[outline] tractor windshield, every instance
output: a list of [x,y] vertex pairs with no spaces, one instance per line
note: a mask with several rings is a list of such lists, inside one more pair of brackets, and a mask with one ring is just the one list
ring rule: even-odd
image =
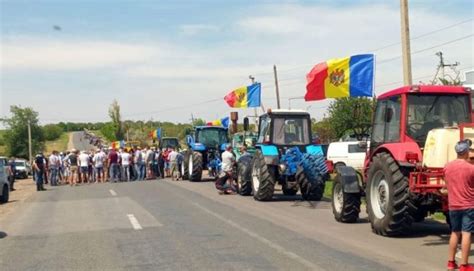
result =
[[287,116],[283,117],[275,117],[273,120],[273,143],[279,145],[306,145],[310,144],[310,132],[309,121],[306,116]]
[[425,94],[421,95],[417,94],[408,94],[407,121],[407,134],[419,143],[420,146],[424,146],[427,135],[429,131],[436,128],[455,127],[462,123],[470,122],[469,99],[469,95],[429,95]]
[[207,129],[202,129],[197,131],[196,138],[196,142],[202,143],[203,144],[209,147],[220,146],[221,144],[228,143],[227,130],[223,129],[213,128],[205,128]]
[[179,145],[179,141],[177,139],[173,138],[164,138],[162,141],[162,147],[165,148],[171,147],[173,148],[177,148]]

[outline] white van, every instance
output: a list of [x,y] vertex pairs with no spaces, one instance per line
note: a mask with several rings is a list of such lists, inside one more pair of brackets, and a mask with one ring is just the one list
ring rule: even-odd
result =
[[4,203],[8,202],[9,198],[9,194],[10,190],[9,186],[8,177],[7,173],[6,168],[8,161],[9,160],[5,157],[0,157],[0,203]]
[[327,160],[332,161],[335,169],[341,166],[350,166],[356,169],[362,169],[363,167],[366,154],[368,148],[362,145],[366,144],[359,144],[359,141],[351,141],[349,142],[334,142],[329,144],[327,155]]

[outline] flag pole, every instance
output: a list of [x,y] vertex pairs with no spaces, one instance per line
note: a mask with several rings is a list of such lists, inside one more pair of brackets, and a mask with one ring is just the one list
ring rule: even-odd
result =
[[275,64],[273,67],[274,72],[275,86],[276,95],[277,101],[277,108],[279,109],[281,108],[280,103],[279,86],[278,84],[277,69]]
[[[257,109],[258,108],[254,107],[255,124],[255,130],[258,131],[258,118]],[[255,77],[251,75],[249,75],[249,79],[251,80],[252,86],[255,82]]]

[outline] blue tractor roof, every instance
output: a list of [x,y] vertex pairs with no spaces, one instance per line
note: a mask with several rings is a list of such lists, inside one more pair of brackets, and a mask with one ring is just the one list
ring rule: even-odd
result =
[[196,130],[209,129],[217,129],[228,130],[228,128],[221,126],[198,126],[194,127]]

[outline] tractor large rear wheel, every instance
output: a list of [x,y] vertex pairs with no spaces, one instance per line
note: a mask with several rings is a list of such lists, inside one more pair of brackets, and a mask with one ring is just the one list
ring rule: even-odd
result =
[[254,157],[252,164],[252,188],[254,199],[260,201],[267,201],[272,199],[274,193],[275,181],[272,175],[271,175],[269,166],[265,162],[264,156],[261,152],[257,150]]
[[366,189],[367,208],[369,217],[373,231],[377,234],[387,236],[399,235],[405,233],[410,227],[414,220],[414,216],[417,211],[416,205],[412,200],[410,196],[408,181],[407,177],[403,174],[395,160],[387,153],[378,153],[373,158],[368,171],[368,181]]
[[189,180],[193,182],[201,181],[202,177],[203,163],[202,154],[198,152],[193,152],[189,158],[188,164],[188,168]]

